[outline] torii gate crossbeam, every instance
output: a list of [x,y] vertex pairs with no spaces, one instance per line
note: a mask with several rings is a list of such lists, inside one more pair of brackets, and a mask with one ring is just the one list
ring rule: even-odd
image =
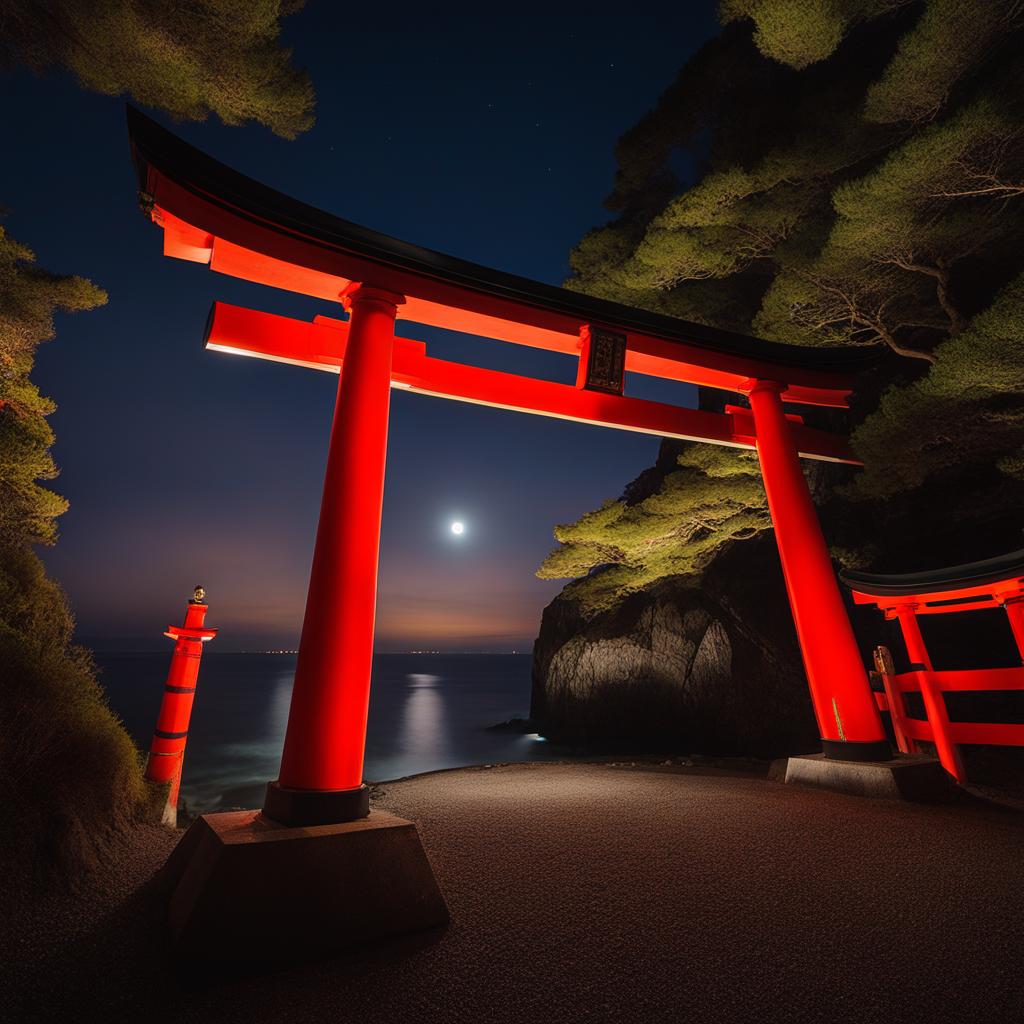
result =
[[[728,406],[720,413],[640,399],[443,360],[428,356],[425,343],[395,336],[390,387],[403,391],[682,440],[695,440],[748,449],[757,448],[751,409]],[[349,331],[348,323],[319,315],[311,323],[216,302],[207,321],[206,347],[212,350],[338,373],[342,372]],[[801,416],[788,414],[791,434],[800,455],[811,459],[859,465],[842,438],[804,425]],[[580,375],[587,369],[584,361],[580,360]]]
[[[804,348],[765,342],[584,296],[481,267],[378,234],[299,203],[221,165],[129,107],[129,127],[144,210],[164,230],[164,252],[234,276],[342,303],[348,323],[323,318],[307,323],[217,304],[207,328],[208,347],[340,372],[316,543],[280,776],[269,788],[264,814],[287,826],[358,819],[369,811],[362,769],[368,705],[390,393],[392,387],[549,416],[757,450],[788,591],[826,757],[875,761],[891,756],[798,457],[855,462],[842,439],[810,428],[784,410],[783,402],[844,408],[855,372],[872,358],[861,350]],[[396,317],[580,357],[576,387],[432,359],[420,342],[394,336]],[[628,398],[621,393],[626,370],[748,395],[751,408],[714,413]]]

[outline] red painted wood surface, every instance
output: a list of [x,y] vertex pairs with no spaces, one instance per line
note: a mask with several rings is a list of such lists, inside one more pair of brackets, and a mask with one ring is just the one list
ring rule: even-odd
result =
[[173,813],[177,806],[185,750],[204,643],[216,636],[217,629],[204,626],[208,605],[191,600],[187,607],[184,622],[181,626],[169,625],[164,635],[176,640],[144,776],[151,781],[170,784],[166,806]]

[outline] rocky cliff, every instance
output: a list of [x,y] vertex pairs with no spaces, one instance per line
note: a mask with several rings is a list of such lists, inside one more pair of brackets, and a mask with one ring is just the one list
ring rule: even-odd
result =
[[[604,608],[581,599],[579,584],[571,584],[545,609],[534,651],[531,717],[549,738],[594,745],[621,743],[634,748],[769,757],[821,749],[772,531],[764,531],[748,539],[722,543],[700,575],[668,576]],[[1019,546],[1019,525],[1013,517],[987,519],[982,530],[956,535],[957,522],[942,523],[946,504],[938,491],[903,515],[893,502],[873,522],[864,520],[862,511],[830,499],[840,469],[816,462],[807,475],[829,538],[841,543],[849,537],[874,537],[882,569],[928,568],[991,556]],[[921,621],[921,627],[936,666],[950,669],[997,667],[1020,664],[1004,614],[994,610]],[[873,645],[889,645],[901,672],[909,664],[898,629],[872,609],[847,606],[867,665]],[[624,500],[637,501],[657,493],[674,463],[679,444],[666,441],[657,464],[628,486]],[[1006,709],[986,709],[1000,721]]]
[[598,615],[583,615],[579,603],[561,594],[546,608],[535,647],[531,715],[550,738],[589,743],[619,742],[669,750],[762,756],[817,749],[818,738],[772,534],[726,547],[714,560],[697,588],[669,578]]

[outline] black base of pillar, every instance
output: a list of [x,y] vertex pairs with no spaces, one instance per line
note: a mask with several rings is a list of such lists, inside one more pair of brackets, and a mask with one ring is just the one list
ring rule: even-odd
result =
[[269,783],[262,813],[264,817],[281,825],[293,827],[334,824],[366,818],[370,814],[368,786],[364,785],[351,790],[306,790],[283,787],[275,780]]
[[875,741],[865,742],[830,740],[822,739],[822,744],[824,757],[831,760],[838,760],[862,762],[889,761],[894,757],[890,743],[886,739]]

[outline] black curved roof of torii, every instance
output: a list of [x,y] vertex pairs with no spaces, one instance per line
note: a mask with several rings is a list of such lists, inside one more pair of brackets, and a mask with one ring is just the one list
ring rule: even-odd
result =
[[247,177],[193,147],[129,104],[127,118],[140,190],[145,194],[150,163],[204,198],[263,224],[272,223],[285,233],[392,268],[457,285],[490,296],[570,316],[607,327],[633,331],[705,349],[806,370],[849,374],[875,364],[881,353],[874,347],[809,347],[771,342],[593,297],[490,268],[385,235],[313,207]]
[[841,573],[841,579],[852,590],[872,596],[896,596],[951,591],[982,586],[1024,575],[1024,549],[985,560],[916,573],[898,574],[873,574],[851,571]]

